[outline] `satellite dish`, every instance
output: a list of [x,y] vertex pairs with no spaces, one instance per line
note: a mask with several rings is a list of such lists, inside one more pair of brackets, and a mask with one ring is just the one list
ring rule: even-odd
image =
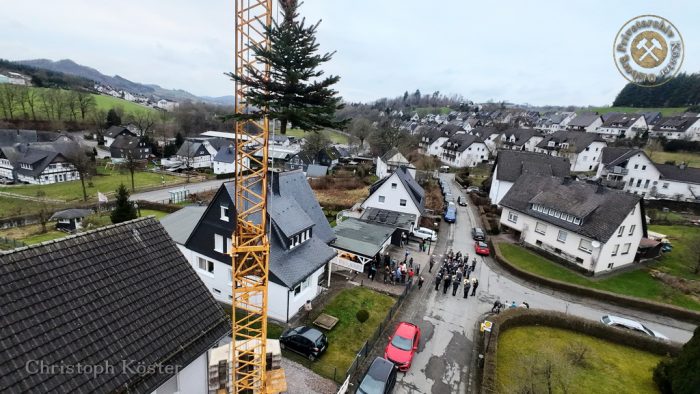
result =
[[600,242],[596,241],[592,241],[592,247],[597,249],[598,248],[601,246]]

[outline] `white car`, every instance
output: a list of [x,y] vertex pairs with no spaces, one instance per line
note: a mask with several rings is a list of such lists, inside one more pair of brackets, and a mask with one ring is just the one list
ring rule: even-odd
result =
[[611,315],[604,315],[600,321],[604,324],[610,326],[624,329],[629,330],[647,335],[652,337],[661,339],[666,340],[669,338],[659,332],[650,329],[638,322],[633,320]]
[[429,240],[433,242],[437,242],[437,233],[434,231],[430,229],[422,227],[415,228],[412,234],[413,236],[424,240]]

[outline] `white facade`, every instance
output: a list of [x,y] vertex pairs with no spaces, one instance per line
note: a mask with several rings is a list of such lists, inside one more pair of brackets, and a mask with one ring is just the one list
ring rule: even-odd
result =
[[[213,163],[214,174],[232,174],[236,171],[235,164],[236,163],[232,163],[214,160]],[[244,158],[244,163],[245,167],[250,167],[250,162],[248,158]]]
[[177,394],[181,393],[202,394],[208,394],[208,351],[198,357],[182,369],[174,376],[157,388],[152,394]]
[[[448,140],[448,136],[442,136],[433,141],[430,145],[425,140],[422,144],[426,147],[422,150],[424,154],[435,156],[441,156],[443,152],[442,145]],[[428,137],[422,137],[427,140],[428,140]]]
[[514,184],[513,182],[499,180],[497,176],[498,174],[498,165],[496,165],[492,178],[491,186],[489,192],[489,197],[492,204],[499,204],[501,200]]
[[[386,161],[381,158],[383,157],[377,157],[375,175],[380,179],[382,179],[391,173],[393,173],[398,166],[404,165],[411,168],[411,164],[400,152],[396,152],[393,156],[389,157]],[[415,176],[415,167],[412,175]]]
[[630,139],[635,137],[638,132],[642,132],[647,129],[647,124],[644,116],[639,116],[639,118],[632,124],[625,128],[615,127],[605,127],[601,125],[595,129],[595,133],[599,135],[603,138],[607,140],[614,140],[619,138],[623,138]]
[[[549,150],[541,148],[536,148],[534,152],[548,154],[553,156],[564,157],[568,158],[571,163],[571,172],[585,172],[597,170],[600,159],[602,153],[602,149],[606,147],[607,143],[598,141],[594,141],[579,153],[571,152],[559,152],[555,150]],[[566,147],[560,148],[565,151]]]
[[4,177],[9,179],[13,179],[13,168],[14,168],[12,164],[9,159],[0,158],[0,177]]
[[649,132],[650,137],[663,137],[668,140],[679,140],[700,141],[700,118],[699,118],[694,122],[684,131],[678,131],[677,129],[669,127],[662,127],[653,129]]
[[406,189],[396,173],[394,173],[373,193],[361,204],[362,209],[375,208],[400,212],[416,215],[416,223],[414,224],[417,228],[421,215],[419,208],[413,201],[408,190]]
[[637,203],[616,230],[609,240],[596,246],[594,240],[520,212],[504,208],[500,220],[501,225],[508,227],[521,233],[520,240],[531,246],[542,249],[571,262],[595,274],[623,267],[633,263],[639,245],[643,234],[640,204]]
[[477,165],[490,158],[490,151],[484,142],[474,142],[467,147],[463,152],[454,152],[454,158],[447,154],[448,150],[444,150],[441,158],[441,162],[447,165],[460,168],[467,167],[474,167]]
[[17,180],[21,182],[26,182],[30,184],[40,184],[40,185],[79,180],[79,174],[72,164],[65,162],[58,163],[53,163],[48,165],[40,174],[35,177],[24,175],[18,172],[17,175]]

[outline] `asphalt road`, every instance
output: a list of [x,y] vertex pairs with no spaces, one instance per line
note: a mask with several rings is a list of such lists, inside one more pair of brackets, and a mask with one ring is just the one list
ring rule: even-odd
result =
[[135,194],[131,195],[130,200],[142,200],[156,202],[166,202],[170,197],[169,191],[182,190],[183,188],[187,189],[191,193],[196,193],[214,189],[217,189],[220,185],[228,180],[215,180],[200,182],[195,182],[187,184],[183,184],[173,187]]
[[[577,297],[543,288],[520,280],[501,270],[491,258],[477,257],[476,274],[480,282],[476,297],[462,298],[463,288],[459,288],[454,298],[449,290],[447,294],[434,291],[434,269],[432,275],[423,270],[427,284],[409,299],[398,314],[397,321],[408,321],[418,325],[422,332],[421,342],[410,369],[406,374],[400,372],[395,393],[465,393],[470,385],[474,329],[485,313],[489,312],[495,300],[507,301],[528,302],[532,308],[536,308],[559,311],[593,320],[599,320],[602,315],[611,314],[635,319],[667,336],[673,341],[686,342],[692,335],[693,325],[668,318],[614,306],[593,300]],[[470,232],[476,217],[471,206],[459,207],[456,224],[442,223],[436,253],[440,257],[450,248],[474,256],[474,250]],[[455,184],[452,189],[466,198],[460,188]],[[385,339],[380,346],[387,344]]]

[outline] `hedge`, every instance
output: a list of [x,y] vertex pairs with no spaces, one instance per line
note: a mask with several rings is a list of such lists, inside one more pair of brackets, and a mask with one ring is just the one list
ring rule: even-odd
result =
[[496,378],[498,343],[500,332],[514,327],[531,326],[544,326],[569,330],[597,338],[662,356],[670,355],[675,356],[680,352],[683,345],[667,341],[661,341],[645,335],[607,326],[598,322],[558,312],[533,309],[516,308],[507,310],[489,319],[493,324],[491,334],[485,334],[482,339],[482,348],[487,348],[484,357],[481,392],[488,393],[496,392],[497,385]]
[[548,278],[521,269],[515,266],[505,259],[501,253],[498,244],[494,244],[492,249],[495,259],[501,266],[514,275],[522,279],[550,288],[579,296],[588,297],[600,300],[624,307],[666,316],[696,324],[700,324],[700,312],[670,305],[643,299],[590,288]]

